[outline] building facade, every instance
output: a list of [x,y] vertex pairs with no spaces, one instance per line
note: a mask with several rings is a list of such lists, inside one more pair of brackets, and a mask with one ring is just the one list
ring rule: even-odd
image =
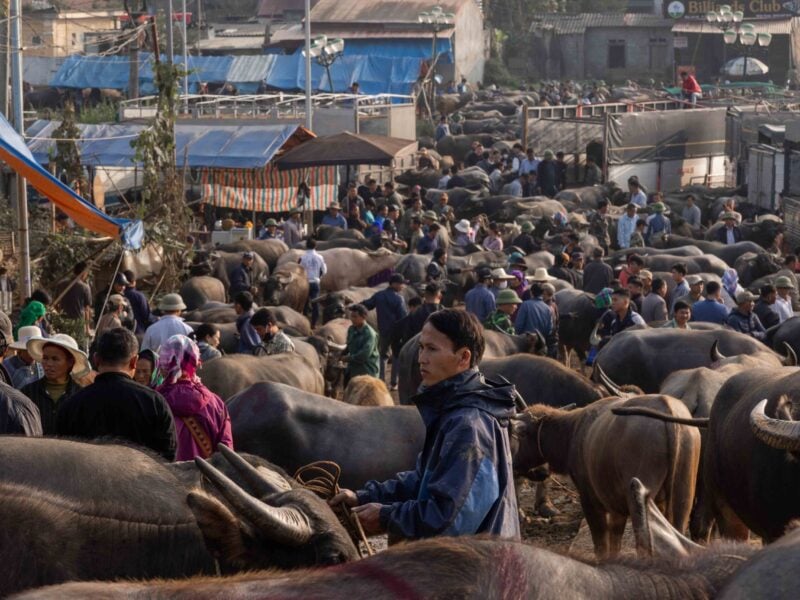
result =
[[22,41],[25,53],[29,56],[61,57],[102,48],[106,45],[110,47],[121,33],[121,20],[125,14],[124,11],[114,10],[81,11],[77,10],[61,10],[52,8],[45,10],[26,12],[22,21]]

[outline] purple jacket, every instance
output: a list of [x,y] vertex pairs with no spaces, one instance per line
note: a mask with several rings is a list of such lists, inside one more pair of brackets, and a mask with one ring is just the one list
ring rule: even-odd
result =
[[180,380],[174,384],[165,383],[157,388],[169,405],[174,418],[177,440],[176,461],[192,460],[196,456],[203,457],[203,452],[182,419],[186,417],[194,417],[209,437],[214,452],[220,443],[232,449],[233,445],[230,417],[224,402],[201,383],[187,380]]

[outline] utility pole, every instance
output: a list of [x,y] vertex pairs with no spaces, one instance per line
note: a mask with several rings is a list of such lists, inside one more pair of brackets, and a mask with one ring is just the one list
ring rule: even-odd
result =
[[185,104],[188,113],[188,103],[189,85],[188,74],[189,70],[188,59],[188,46],[187,23],[187,9],[186,0],[182,0],[182,19],[183,45],[184,67],[185,74],[183,80],[184,96],[186,97]]
[[311,70],[311,43],[310,0],[305,0],[305,72],[306,84],[305,89],[306,99],[306,129],[312,130],[313,117],[312,116],[312,101],[311,97],[312,93]]
[[[24,137],[23,96],[22,62],[21,21],[21,0],[11,0],[10,18],[13,19],[11,26],[11,63],[12,107],[14,119],[14,125],[18,133]],[[29,231],[27,197],[25,180],[18,172],[15,177],[16,181],[16,194],[20,256],[19,265],[19,289],[22,302],[31,295]]]
[[174,19],[173,4],[173,0],[168,0],[168,9],[166,33],[167,38],[166,42],[167,48],[167,61],[170,65],[174,63],[174,51],[173,28]]
[[9,45],[11,28],[10,11],[10,5],[9,0],[3,1],[3,11],[2,16],[4,20],[0,34],[0,112],[7,117],[9,116],[9,88],[8,84],[9,78]]

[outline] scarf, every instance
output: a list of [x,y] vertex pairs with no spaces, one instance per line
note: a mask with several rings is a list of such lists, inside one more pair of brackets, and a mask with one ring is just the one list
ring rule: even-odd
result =
[[199,383],[199,379],[196,374],[197,369],[200,363],[200,353],[197,344],[187,336],[178,334],[171,337],[162,344],[159,350],[158,363],[158,370],[163,376],[164,383],[174,384],[180,379],[185,379]]
[[725,272],[721,280],[723,286],[728,293],[732,298],[735,298],[738,284],[738,274],[736,270],[732,268],[728,268]]
[[22,309],[18,323],[13,332],[15,339],[18,339],[18,332],[21,327],[35,325],[38,320],[46,314],[46,309],[45,305],[38,301],[31,301]]

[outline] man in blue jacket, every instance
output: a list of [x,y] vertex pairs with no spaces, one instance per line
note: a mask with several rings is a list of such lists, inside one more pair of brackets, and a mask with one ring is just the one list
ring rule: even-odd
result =
[[408,540],[437,536],[475,535],[483,533],[519,540],[520,533],[512,470],[509,437],[509,423],[515,412],[515,391],[513,385],[488,382],[476,368],[484,351],[483,327],[471,313],[446,308],[429,315],[420,337],[419,361],[422,383],[419,392],[413,399],[426,427],[426,439],[414,470],[400,473],[393,479],[384,482],[370,481],[360,491],[343,490],[329,501],[333,506],[342,503],[352,506],[368,535],[385,532]]
[[[380,378],[385,381],[385,369],[389,350],[391,346],[392,333],[397,322],[407,315],[408,311],[405,300],[401,294],[405,281],[402,275],[396,273],[391,275],[388,287],[378,292],[362,303],[368,310],[376,309],[378,322],[380,367]],[[391,376],[391,390],[397,389],[399,372],[395,363]],[[396,362],[396,356],[392,360]]]
[[549,307],[544,301],[542,296],[544,291],[540,283],[534,282],[531,287],[531,299],[524,301],[519,308],[515,322],[515,330],[517,334],[530,333],[537,331],[546,339],[552,332],[554,326],[552,312]]

